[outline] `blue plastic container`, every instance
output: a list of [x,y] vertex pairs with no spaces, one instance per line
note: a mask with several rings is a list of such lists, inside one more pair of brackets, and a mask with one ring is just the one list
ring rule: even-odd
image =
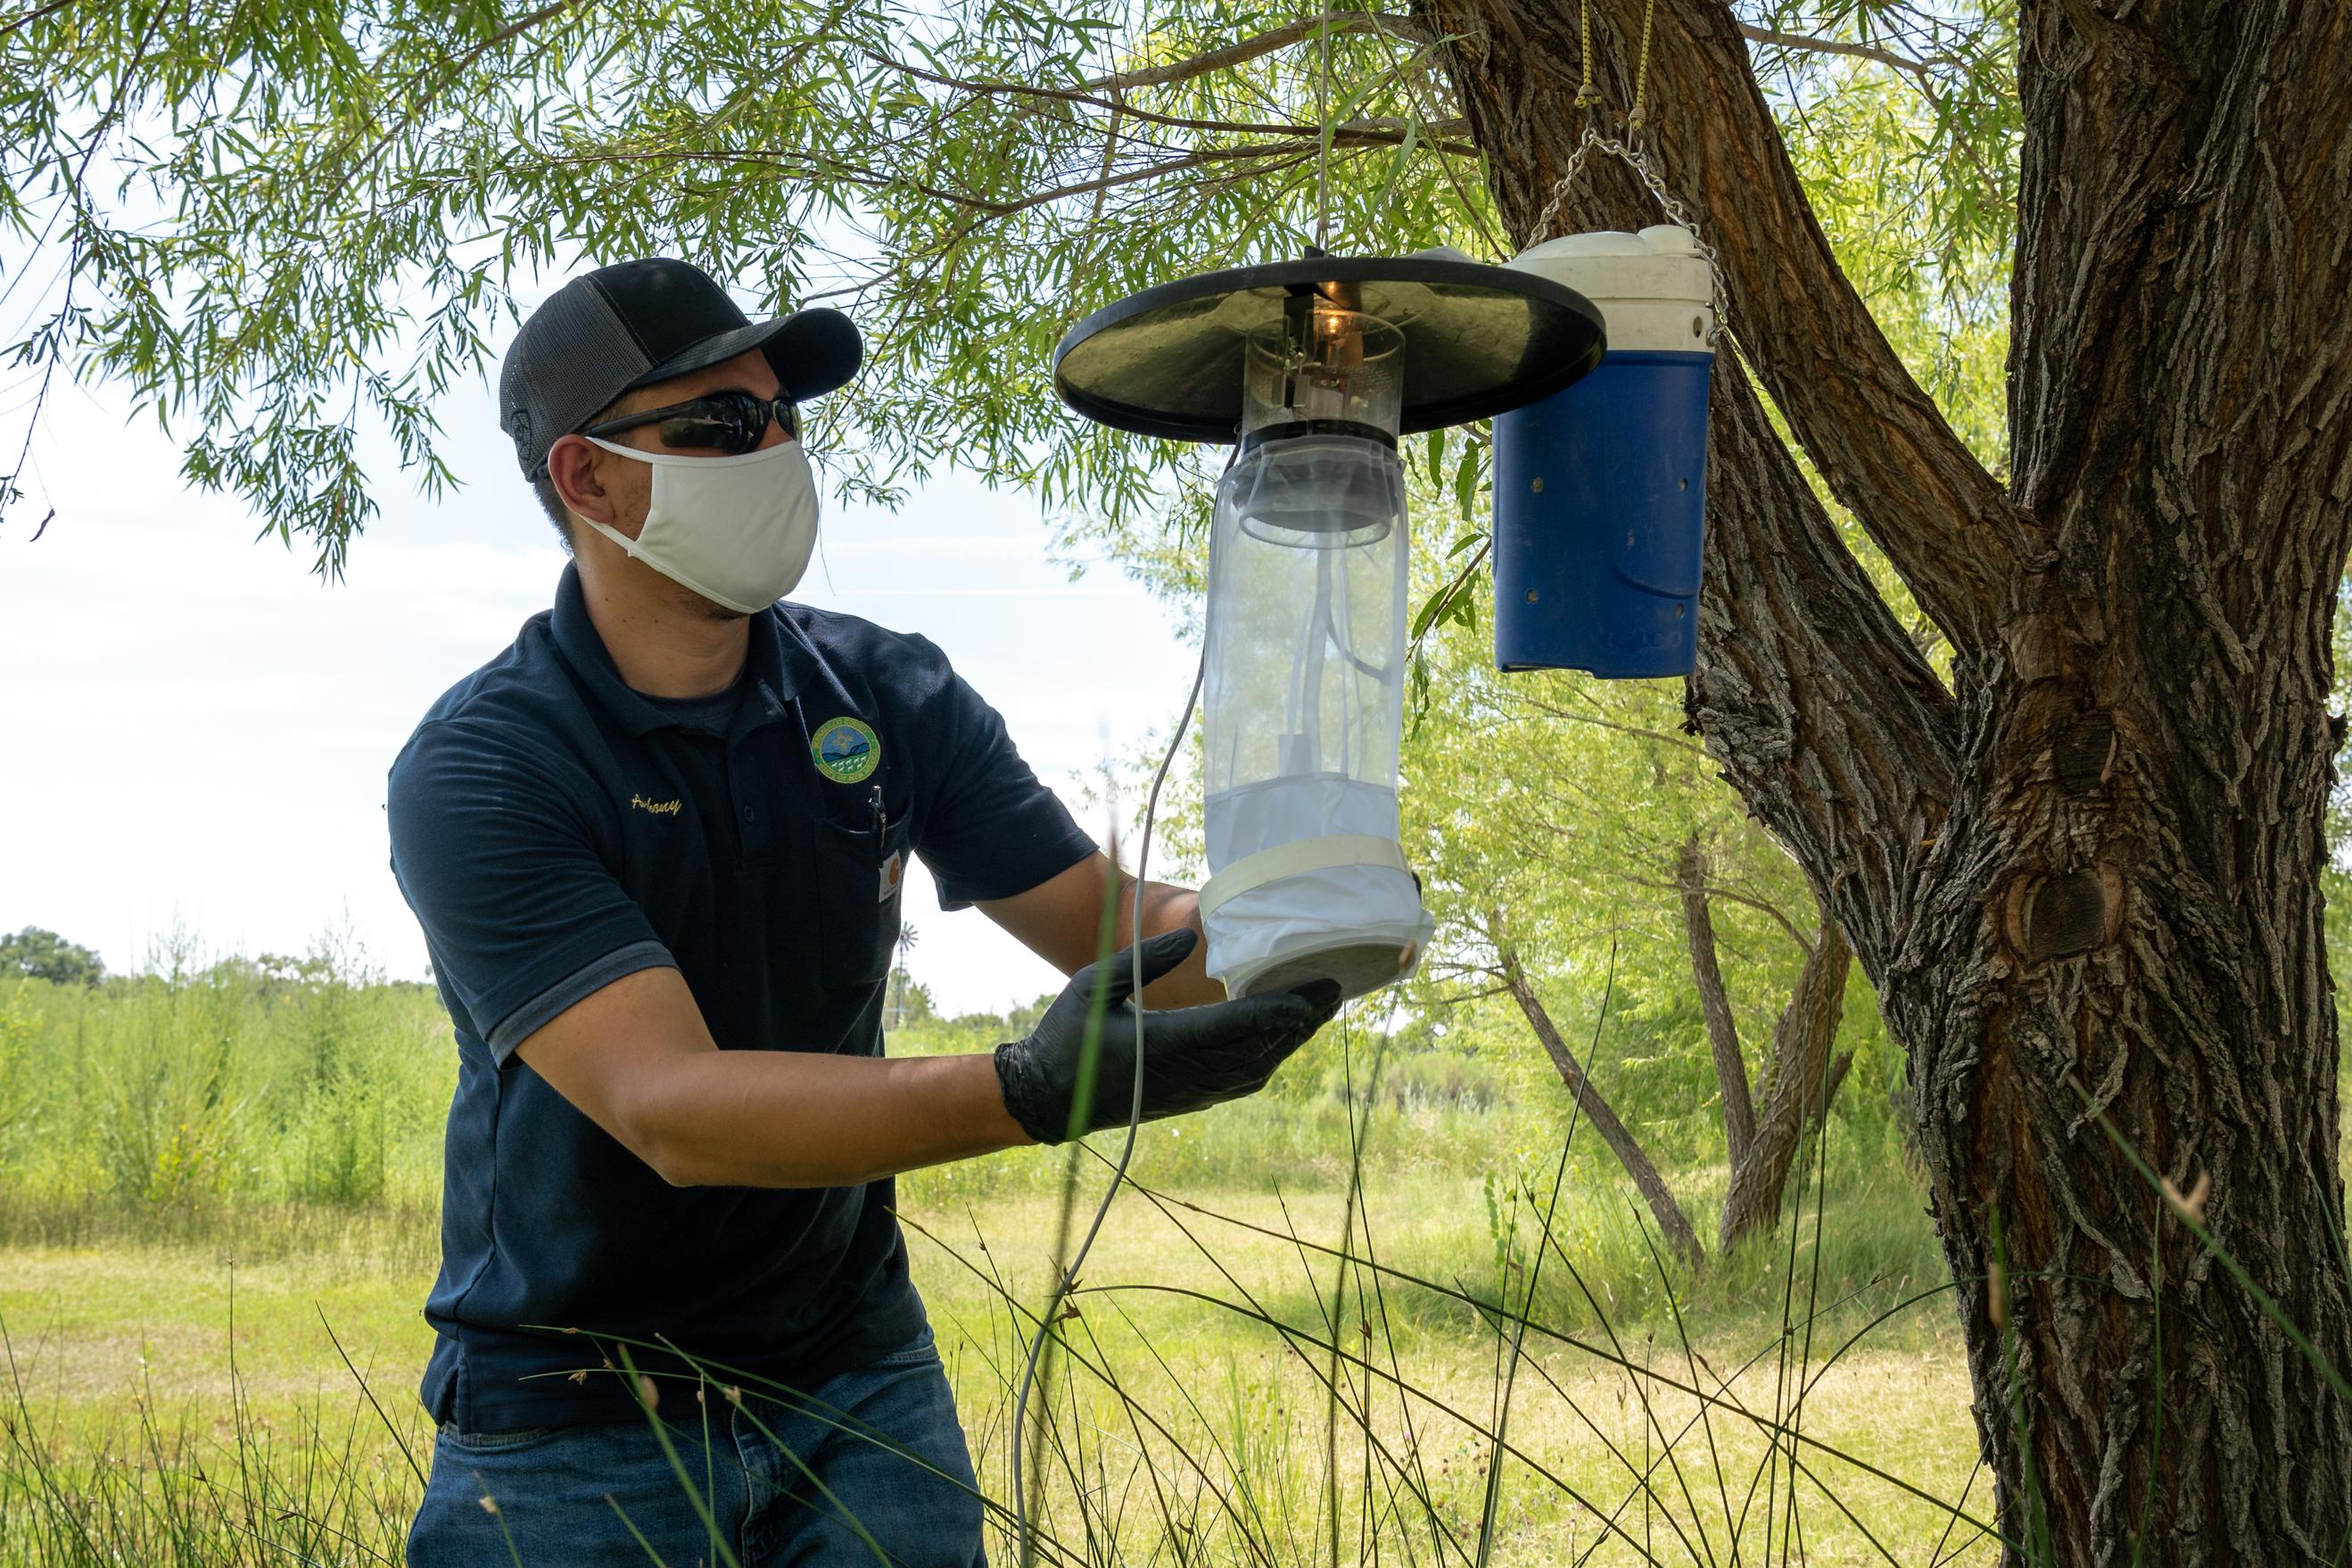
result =
[[1614,678],[1676,676],[1692,670],[1702,557],[1707,396],[1713,357],[1706,353],[1611,352],[1594,371],[1561,394],[1496,418],[1494,563],[1496,658],[1501,670],[1569,667]]
[[1608,678],[1670,677],[1693,669],[1702,556],[1712,311],[1708,269],[1687,230],[1663,225],[1637,235],[1605,233],[1574,236],[1537,247],[1512,263],[1556,279],[1592,299],[1606,317],[1609,351],[1596,369],[1558,395],[1495,419],[1494,542],[1496,658],[1500,669],[1580,668]]

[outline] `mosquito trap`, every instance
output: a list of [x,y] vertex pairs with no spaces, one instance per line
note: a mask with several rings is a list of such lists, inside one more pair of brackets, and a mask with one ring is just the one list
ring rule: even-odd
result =
[[1118,428],[1157,437],[1239,445],[1218,489],[1211,531],[1203,679],[1205,829],[1211,875],[1200,892],[1209,972],[1236,997],[1327,978],[1359,996],[1412,972],[1430,927],[1400,844],[1397,777],[1405,663],[1411,543],[1399,437],[1499,414],[1562,391],[1601,359],[1601,317],[1580,295],[1550,279],[1437,253],[1397,258],[1308,258],[1203,275],[1142,292],[1081,321],[1055,353],[1056,390],[1079,413]]

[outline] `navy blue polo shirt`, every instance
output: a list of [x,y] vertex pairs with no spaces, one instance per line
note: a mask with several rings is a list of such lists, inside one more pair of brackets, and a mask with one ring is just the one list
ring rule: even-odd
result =
[[[887,1180],[844,1189],[673,1188],[512,1056],[517,1044],[564,1009],[623,975],[658,964],[679,969],[719,1047],[880,1056],[884,985],[899,925],[898,874],[910,852],[926,861],[949,909],[1025,892],[1092,854],[1096,846],[1019,757],[1001,721],[926,639],[789,603],[751,618],[750,658],[732,705],[657,702],[625,685],[588,616],[575,568],[566,569],[553,609],[527,622],[512,647],[438,700],[392,766],[387,797],[393,869],[424,931],[460,1058],[446,1141],[442,1268],[425,1310],[439,1336],[421,1388],[434,1418],[479,1431],[637,1417],[592,1337],[671,1342],[691,1355],[803,1390],[900,1347],[923,1326]],[[658,1352],[632,1350],[641,1367],[679,1369]]]

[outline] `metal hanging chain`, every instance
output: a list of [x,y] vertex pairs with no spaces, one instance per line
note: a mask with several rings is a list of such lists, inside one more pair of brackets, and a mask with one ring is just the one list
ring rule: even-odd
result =
[[1698,253],[1709,266],[1714,321],[1706,338],[1710,346],[1728,331],[1728,297],[1719,255],[1685,204],[1673,193],[1643,141],[1647,72],[1654,33],[1654,0],[1645,0],[1633,100],[1622,139],[1603,134],[1598,124],[1602,97],[1594,81],[1590,0],[1580,0],[1580,16],[1582,79],[1575,100],[1587,116],[1579,142],[1532,227],[1529,244],[1538,244],[1552,237],[1552,226],[1591,156],[1596,151],[1616,158],[1633,170],[1670,221],[1692,234]]

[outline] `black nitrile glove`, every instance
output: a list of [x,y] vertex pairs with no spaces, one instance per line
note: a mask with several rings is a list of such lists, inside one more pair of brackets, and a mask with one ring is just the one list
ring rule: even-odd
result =
[[[1340,997],[1337,982],[1318,981],[1288,991],[1180,1009],[1150,1010],[1144,1026],[1143,1120],[1148,1121],[1200,1110],[1257,1091],[1286,1059],[1335,1014]],[[993,1055],[1004,1102],[1013,1117],[1040,1143],[1059,1143],[1072,1135],[1072,1112],[1096,985],[1107,968],[1108,975],[1093,1092],[1076,1130],[1079,1134],[1127,1123],[1132,1108],[1138,1014],[1133,1005],[1135,952],[1130,948],[1076,973],[1027,1038],[999,1046]],[[1182,964],[1196,944],[1198,933],[1188,928],[1149,938],[1140,945],[1146,986]]]

